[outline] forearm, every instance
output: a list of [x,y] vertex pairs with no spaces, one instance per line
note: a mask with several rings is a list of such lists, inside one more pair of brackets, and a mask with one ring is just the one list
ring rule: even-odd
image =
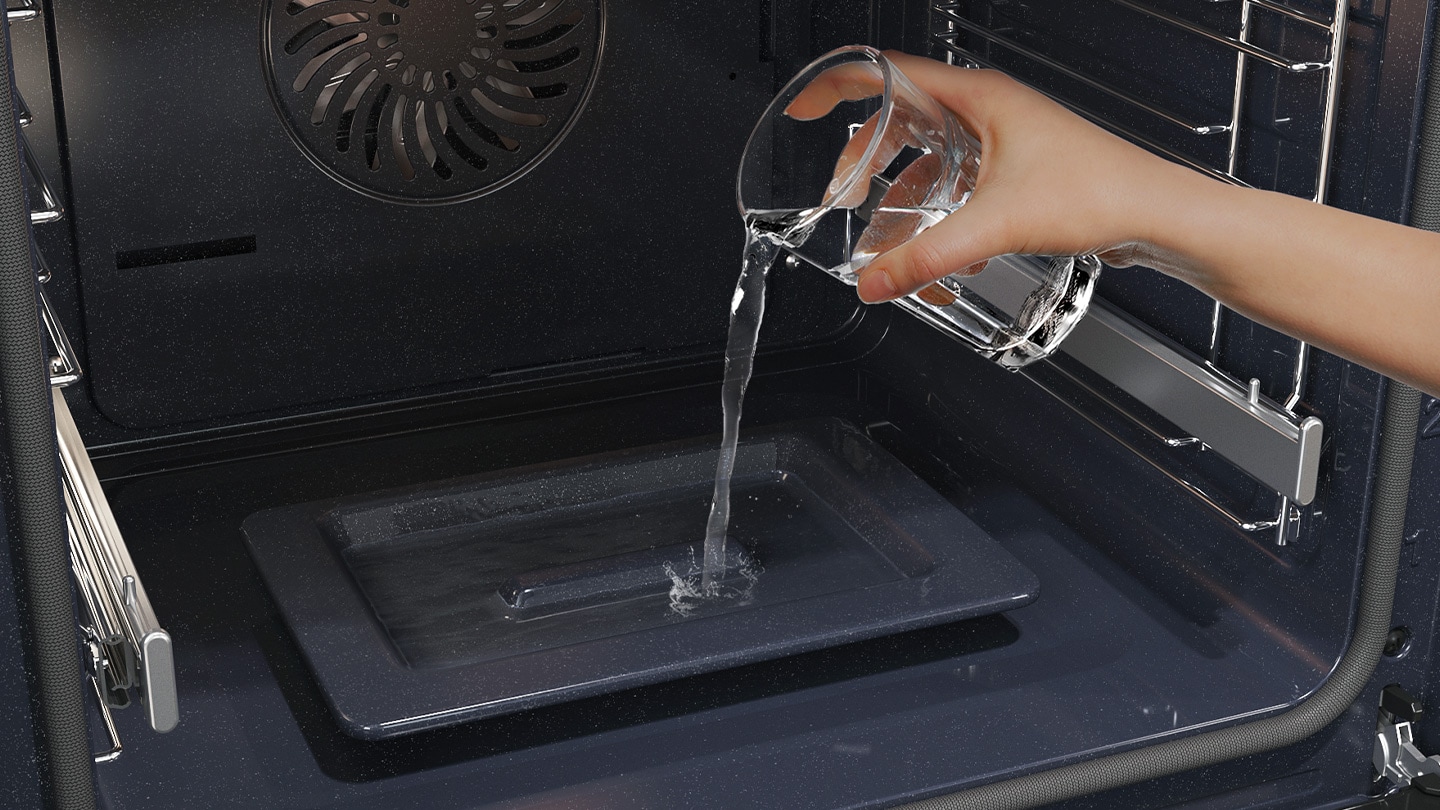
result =
[[1175,166],[1175,175],[1153,199],[1140,201],[1149,255],[1140,260],[1186,281],[1248,317],[1432,393],[1440,391],[1440,236],[1276,193],[1226,186]]
[[1103,131],[1042,96],[995,72],[967,70],[898,54],[894,57],[908,75],[961,117],[983,143],[979,179],[968,203],[938,224],[872,262],[858,280],[861,299],[874,302],[908,294],[945,275],[1003,253],[1064,255],[1096,253],[1111,264],[1145,264],[1184,280],[1253,319],[1440,396],[1440,235],[1357,215],[1285,195],[1230,186],[1161,159]]

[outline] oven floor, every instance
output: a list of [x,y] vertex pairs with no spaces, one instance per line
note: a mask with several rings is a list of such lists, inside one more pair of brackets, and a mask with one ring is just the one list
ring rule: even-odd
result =
[[[819,808],[882,806],[1105,749],[1125,748],[1180,728],[1278,709],[1313,689],[1333,662],[1301,648],[1262,622],[1227,622],[1223,633],[1197,624],[1136,583],[1020,490],[999,480],[946,494],[1040,578],[1040,597],[1012,612],[382,742],[363,742],[345,735],[333,721],[252,565],[239,531],[240,520],[258,509],[503,467],[548,454],[555,458],[707,433],[710,411],[684,407],[696,393],[657,394],[664,418],[637,418],[631,403],[615,403],[508,425],[472,424],[178,470],[116,476],[106,482],[122,528],[162,622],[174,637],[182,722],[167,736],[152,733],[136,709],[116,715],[126,749],[120,761],[97,767],[105,807],[138,809],[237,806],[276,808],[708,808],[732,806]],[[790,395],[746,410],[751,424],[822,413],[857,419],[838,396],[807,401]]]

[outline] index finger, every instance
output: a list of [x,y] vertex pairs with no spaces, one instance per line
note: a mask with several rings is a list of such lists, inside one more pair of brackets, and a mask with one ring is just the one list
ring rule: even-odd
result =
[[860,100],[882,95],[884,91],[883,75],[873,63],[853,62],[827,69],[813,79],[785,109],[785,114],[798,120],[813,120],[828,114],[839,102]]
[[961,117],[966,123],[977,127],[985,122],[996,107],[996,98],[1004,92],[1026,92],[1023,86],[998,71],[963,67],[896,51],[885,51],[884,55],[914,84]]

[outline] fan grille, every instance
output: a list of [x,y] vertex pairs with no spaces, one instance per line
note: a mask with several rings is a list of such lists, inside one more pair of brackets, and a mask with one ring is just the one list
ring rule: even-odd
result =
[[296,144],[315,165],[351,189],[380,199],[411,204],[443,204],[471,199],[514,181],[550,153],[573,124],[594,81],[603,39],[603,0],[266,0],[263,15],[266,78],[280,118]]

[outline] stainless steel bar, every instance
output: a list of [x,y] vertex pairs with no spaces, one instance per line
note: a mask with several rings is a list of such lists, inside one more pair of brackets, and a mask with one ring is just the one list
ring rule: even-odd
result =
[[47,262],[35,243],[32,233],[31,244],[31,250],[35,260],[37,281],[42,285],[48,282],[52,276],[52,273]]
[[120,598],[113,587],[106,587],[105,583],[113,582],[113,573],[90,540],[91,535],[72,516],[78,517],[72,488],[67,484],[61,488],[67,511],[67,523],[71,531],[72,569],[84,570],[84,577],[77,577],[81,586],[89,589],[90,598],[86,606],[92,608],[90,630],[94,630],[94,639],[105,653],[97,661],[103,661],[104,667],[97,665],[93,671],[106,680],[107,688],[131,688],[137,682],[136,655],[130,651],[132,644],[124,618]]
[[101,764],[112,762],[118,759],[122,754],[124,749],[113,719],[109,706],[102,693],[97,674],[89,677],[110,744],[110,748],[105,752],[94,755],[94,763]]
[[1302,73],[1318,71],[1326,68],[1329,62],[1292,61],[1270,51],[1213,30],[1175,15],[1146,6],[1133,0],[1110,0],[1110,2],[1127,7],[1139,13],[1170,24],[1176,27],[1194,34],[1214,43],[1254,57],[1273,66],[1292,73]]
[[82,375],[75,351],[57,317],[43,287],[39,291],[42,325],[51,348],[55,353],[48,359],[48,370],[51,386],[63,387],[78,381]]
[[1286,6],[1272,0],[1248,0],[1248,3],[1317,28],[1328,30],[1332,26],[1332,21],[1315,16],[1303,11]]
[[1240,530],[1247,532],[1259,532],[1275,528],[1277,524],[1274,520],[1255,521],[1246,519],[1231,510],[1199,486],[1172,471],[1167,465],[1157,460],[1148,453],[1112,430],[1060,392],[1054,390],[1032,373],[1022,369],[1022,373],[1039,387],[1068,407],[1083,419],[1158,471],[1167,478],[1187,491],[1204,505],[1227,520]]
[[1315,190],[1314,201],[1323,204],[1328,199],[1328,187],[1339,108],[1339,97],[1342,75],[1343,55],[1347,32],[1348,10],[1348,0],[1336,0],[1334,21],[1330,29],[1329,62],[1330,69],[1325,82],[1325,102]]
[[123,635],[116,625],[109,622],[106,610],[102,603],[103,595],[95,582],[89,565],[85,562],[86,554],[78,530],[67,520],[67,525],[72,564],[72,572],[76,580],[77,590],[81,598],[81,607],[88,622],[87,630],[98,643],[112,644],[123,640]]
[[[70,547],[72,555],[72,566],[87,618],[98,642],[112,644],[123,640],[124,636],[113,610],[106,602],[106,595],[96,580],[98,572],[80,531],[68,519],[67,524],[70,531]],[[68,491],[63,496],[69,501]]]
[[1063,345],[1061,350],[1093,370],[1258,480],[1303,506],[1314,499],[1318,476],[1322,422],[1312,416],[1300,420],[1261,399],[1250,403],[1247,389],[1211,367],[1190,360],[1157,335],[1102,305],[1093,308]]
[[[1250,186],[1238,178],[1174,150],[1170,149],[1131,129],[1114,123],[1074,103],[1027,82],[1023,82],[1029,86],[1079,115],[1128,139],[1149,150],[1217,180],[1244,187]],[[1002,70],[998,65],[965,48],[945,39],[946,34],[937,34],[935,38],[948,52],[986,68]]]
[[22,130],[21,139],[25,165],[41,197],[42,207],[31,212],[30,218],[31,224],[42,224],[57,221],[63,217],[64,211],[48,182],[34,155]]
[[1303,341],[1297,341],[1296,357],[1293,369],[1291,389],[1283,405],[1285,410],[1293,413],[1305,394],[1311,348],[1309,344]]
[[138,662],[138,674],[150,725],[157,731],[170,731],[179,720],[171,637],[159,625],[121,536],[61,390],[57,388],[52,391],[63,484],[74,510],[72,520],[81,527],[98,571],[102,574],[100,584],[108,602],[113,601],[120,622]]
[[[1333,23],[1330,27],[1330,66],[1325,87],[1325,101],[1315,189],[1313,200],[1321,205],[1327,202],[1329,180],[1339,108],[1339,100],[1344,48],[1346,40],[1348,19],[1348,0],[1336,0]],[[1285,410],[1293,412],[1305,394],[1311,348],[1307,342],[1298,341],[1291,390],[1284,403]]]
[[[1238,167],[1245,84],[1247,54],[1243,51],[1236,54],[1236,67],[1232,98],[1230,136],[1227,152],[1227,172],[1238,177]],[[1250,30],[1252,0],[1242,0],[1240,24],[1238,36],[1241,41],[1248,42]]]
[[955,26],[1023,56],[1069,78],[1129,104],[1161,119],[1197,135],[1221,134],[1229,131],[1229,124],[1201,124],[1149,102],[1123,89],[1101,80],[1089,76],[1021,43],[995,33],[984,27],[965,18],[954,11],[953,7],[941,6],[936,9]]
[[[1238,169],[1243,116],[1243,104],[1246,82],[1247,53],[1237,51],[1236,58],[1235,79],[1233,84],[1229,142],[1227,148],[1227,162],[1226,173],[1238,177]],[[1211,317],[1211,333],[1207,359],[1213,364],[1218,364],[1227,308],[1220,302],[1215,300]],[[1242,41],[1249,41],[1252,0],[1242,0],[1238,38]]]
[[1167,435],[1130,412],[1105,393],[1069,371],[1062,366],[1052,363],[1048,367],[1054,372],[1065,379],[1067,383],[1080,389],[1118,414],[1139,429],[1165,445],[1174,448],[1197,445],[1203,448],[1205,443],[1193,436],[1175,437]]
[[1279,499],[1278,513],[1275,522],[1275,544],[1281,548],[1289,544],[1293,526],[1291,519],[1293,508],[1289,498],[1283,495]]
[[1210,364],[1219,367],[1220,346],[1223,339],[1225,316],[1227,309],[1219,300],[1214,301],[1211,315],[1210,334],[1206,359]]
[[93,588],[95,612],[91,614],[99,639],[105,643],[115,643],[128,638],[120,601],[114,589],[105,585],[114,578],[114,572],[105,557],[100,554],[91,540],[95,531],[77,506],[73,486],[65,485],[62,493],[67,511],[68,523],[74,532],[72,550],[78,552],[73,559],[85,572],[84,583]]
[[[1195,438],[1258,481],[1303,506],[1313,501],[1317,484],[1323,424],[1315,417],[1297,418],[1260,395],[1257,387],[1246,386],[1184,351],[1159,334],[1121,313],[1098,299],[1059,350],[1083,364],[1190,437]],[[967,280],[968,288],[991,302],[1021,301],[1035,284],[1020,265],[1007,265],[1009,272],[986,271]]]

